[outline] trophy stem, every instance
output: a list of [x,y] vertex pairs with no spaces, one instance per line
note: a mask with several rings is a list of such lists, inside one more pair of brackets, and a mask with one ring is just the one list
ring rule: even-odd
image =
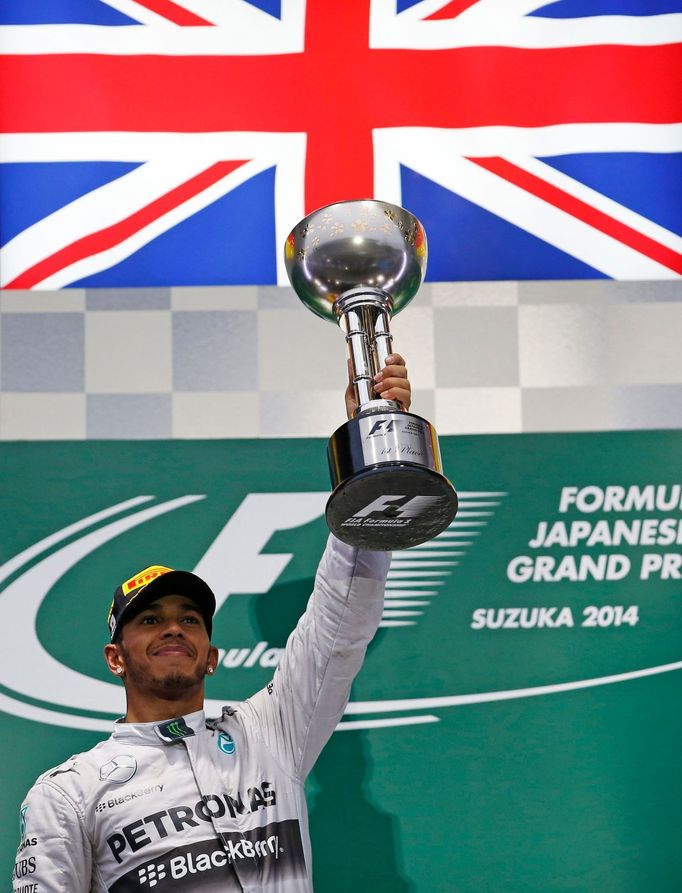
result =
[[362,325],[362,316],[361,309],[354,309],[345,312],[339,324],[346,333],[346,341],[348,346],[352,379],[359,408],[373,399],[373,358],[368,337]]
[[378,364],[378,371],[382,369],[386,364],[387,357],[392,353],[392,337],[389,330],[389,316],[384,310],[376,315],[373,329],[374,335],[375,351]]
[[342,295],[335,301],[334,308],[339,325],[346,335],[351,367],[351,374],[358,406],[355,415],[372,410],[400,409],[398,401],[375,399],[373,381],[375,375],[385,366],[387,358],[392,351],[392,339],[389,327],[391,298],[379,289],[354,289]]

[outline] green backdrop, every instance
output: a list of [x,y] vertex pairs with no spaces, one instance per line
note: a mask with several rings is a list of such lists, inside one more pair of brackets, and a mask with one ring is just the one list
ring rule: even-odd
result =
[[[353,690],[350,709],[309,778],[316,889],[322,891],[503,891],[507,893],[678,891],[682,883],[682,774],[679,763],[682,640],[678,610],[682,592],[680,432],[452,437],[441,440],[445,468],[463,497],[456,524],[434,544],[394,556],[384,620]],[[18,838],[18,810],[24,793],[41,771],[100,740],[116,711],[116,695],[102,661],[108,603],[115,585],[149,563],[210,570],[227,596],[215,619],[214,640],[226,660],[207,687],[211,701],[241,699],[267,682],[278,654],[305,603],[326,535],[322,514],[328,482],[322,440],[26,443],[2,443],[0,606],[4,607],[0,651],[0,725],[4,786],[0,872],[8,879]]]

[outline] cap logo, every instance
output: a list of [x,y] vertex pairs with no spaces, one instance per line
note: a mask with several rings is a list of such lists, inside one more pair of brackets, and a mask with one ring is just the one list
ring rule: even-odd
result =
[[[135,614],[133,605],[145,605],[148,600],[144,593],[151,597],[157,587],[147,588],[165,574],[178,574],[181,581],[179,585],[185,596],[193,599],[204,619],[207,631],[210,638],[212,627],[211,619],[215,609],[215,597],[206,583],[187,571],[176,571],[172,568],[160,565],[151,565],[123,582],[116,588],[107,619],[111,639],[113,643],[121,625]],[[161,587],[161,594],[166,593],[167,587]]]
[[163,566],[150,566],[123,583],[121,588],[124,596],[127,596],[135,590],[150,583],[155,578],[171,571],[173,569]]

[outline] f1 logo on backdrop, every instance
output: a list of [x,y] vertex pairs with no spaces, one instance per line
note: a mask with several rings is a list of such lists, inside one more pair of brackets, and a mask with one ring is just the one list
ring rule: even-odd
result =
[[[80,520],[34,544],[0,566],[0,582],[15,576],[0,594],[0,604],[13,620],[0,628],[0,682],[18,696],[0,694],[0,710],[51,724],[110,732],[111,721],[65,711],[83,711],[120,716],[125,708],[121,686],[82,673],[56,659],[43,646],[36,632],[37,615],[49,592],[67,572],[103,545],[146,522],[205,499],[206,495],[188,495],[153,505],[153,496],[141,496],[115,505]],[[300,527],[322,516],[328,495],[325,491],[305,493],[268,493],[248,494],[214,539],[194,569],[212,588],[216,597],[216,614],[230,596],[236,594],[263,594],[270,590],[292,558],[292,554],[261,554],[274,532]],[[37,700],[47,706],[41,707],[22,701],[21,696]]]
[[[65,575],[106,544],[144,524],[206,499],[207,495],[199,493],[159,502],[152,496],[137,496],[81,519],[29,546],[0,566],[0,607],[13,622],[0,626],[0,710],[45,724],[110,733],[112,720],[124,712],[124,692],[120,685],[82,672],[48,652],[37,634],[37,618],[44,601]],[[217,613],[232,594],[268,594],[294,556],[289,553],[264,553],[275,532],[297,529],[322,517],[328,496],[326,492],[251,493],[246,495],[233,515],[225,522],[193,569],[215,592]],[[440,543],[437,563],[428,550],[394,553],[388,575],[381,626],[413,630],[420,618],[458,562],[451,557],[465,555],[465,551],[450,552],[451,546],[464,550],[475,543],[464,540],[478,536],[488,521],[456,521]],[[341,722],[340,728],[371,728],[376,724],[394,726],[439,720],[431,714],[420,717],[411,714],[431,707],[432,697],[408,700],[350,702],[345,713],[362,713],[364,718]],[[232,647],[221,654],[223,668],[260,668],[273,670],[282,649],[268,648],[268,642],[259,642],[251,649]],[[388,495],[364,507],[365,513],[392,510],[408,517],[440,497],[416,497]],[[490,492],[459,493],[464,505],[497,507],[506,493]],[[313,576],[320,553],[306,555],[304,549],[298,556]],[[223,700],[206,700],[207,714],[220,715]],[[440,706],[458,703],[462,695],[437,696]],[[377,719],[368,714],[388,712],[406,715]],[[389,689],[396,680],[388,675],[385,683]],[[234,627],[235,636],[242,632],[238,622]]]

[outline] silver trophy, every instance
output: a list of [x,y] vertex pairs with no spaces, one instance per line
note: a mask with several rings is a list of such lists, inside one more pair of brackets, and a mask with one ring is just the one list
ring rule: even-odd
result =
[[358,408],[353,418],[334,431],[327,448],[333,491],[325,509],[328,528],[340,539],[352,545],[379,550],[403,549],[430,540],[448,526],[457,512],[457,493],[443,474],[436,431],[427,420],[403,410],[397,401],[375,398],[373,379],[393,349],[388,320],[408,304],[420,287],[426,267],[427,253],[426,235],[420,221],[402,207],[379,201],[365,200],[334,203],[309,214],[292,230],[285,243],[285,264],[290,281],[302,302],[320,317],[339,324],[346,336]]

